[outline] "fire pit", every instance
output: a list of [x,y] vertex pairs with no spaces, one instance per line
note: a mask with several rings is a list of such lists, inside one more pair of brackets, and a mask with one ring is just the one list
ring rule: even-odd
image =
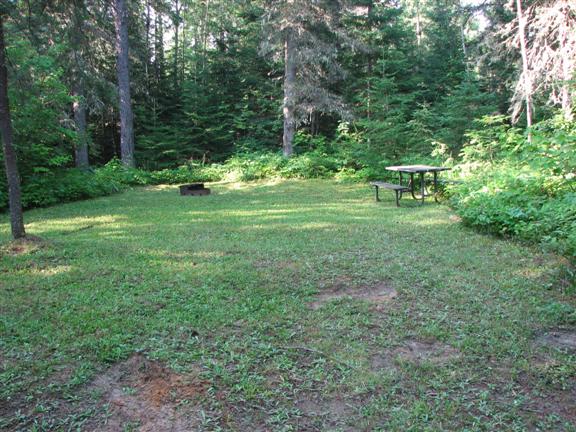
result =
[[180,185],[180,195],[185,196],[201,196],[210,194],[210,188],[205,188],[203,183],[192,183],[194,184]]

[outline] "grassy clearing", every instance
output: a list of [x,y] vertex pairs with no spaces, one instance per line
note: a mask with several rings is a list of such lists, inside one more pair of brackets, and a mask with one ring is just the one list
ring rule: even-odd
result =
[[[8,224],[4,217],[0,229],[3,247],[0,274],[0,430],[113,430],[152,427],[146,418],[126,418],[120,423],[114,400],[132,400],[147,387],[126,375],[137,354],[143,359],[136,373],[155,368],[171,392],[171,414],[193,417],[196,430],[576,430],[575,352],[550,345],[550,330],[566,330],[569,339],[576,323],[574,292],[555,281],[563,262],[514,243],[478,234],[461,226],[447,208],[433,204],[395,209],[391,196],[376,204],[368,187],[323,181],[286,181],[278,183],[214,184],[212,197],[179,197],[174,187],[150,187],[104,198],[27,212],[28,232],[42,238],[44,243],[8,247]],[[182,396],[174,385],[192,374],[202,384],[197,396]],[[113,399],[98,382],[113,369],[122,385]],[[395,294],[386,299],[360,295],[372,287],[384,287]],[[337,293],[329,302],[325,293]]]

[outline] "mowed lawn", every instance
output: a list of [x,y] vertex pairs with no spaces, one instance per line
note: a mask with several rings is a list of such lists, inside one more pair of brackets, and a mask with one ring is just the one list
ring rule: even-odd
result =
[[447,207],[428,202],[422,207],[407,199],[403,208],[395,208],[392,193],[382,193],[384,201],[376,203],[367,185],[317,181],[212,184],[211,197],[180,197],[175,186],[140,188],[119,195],[26,212],[27,231],[43,240],[10,246],[7,216],[1,218],[0,305],[0,430],[287,431],[576,430],[576,358],[573,345],[576,320],[574,290],[562,281],[564,261],[522,245],[475,232],[463,226]]

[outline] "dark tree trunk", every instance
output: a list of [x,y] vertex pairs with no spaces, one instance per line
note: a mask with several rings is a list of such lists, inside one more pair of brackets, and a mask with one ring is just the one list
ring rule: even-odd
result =
[[293,151],[293,141],[295,133],[296,122],[295,117],[295,103],[296,70],[295,47],[293,36],[288,32],[285,43],[285,63],[284,86],[284,96],[283,107],[284,123],[283,146],[283,154],[288,157],[292,155]]
[[146,0],[146,13],[145,30],[146,34],[145,39],[146,59],[145,64],[146,89],[145,89],[147,96],[149,95],[150,81],[150,74],[151,52],[152,52],[150,42],[151,17],[151,7],[150,0]]
[[178,96],[179,80],[179,68],[178,64],[179,40],[180,13],[180,8],[178,0],[175,0],[175,11],[173,19],[174,29],[174,47],[173,70],[173,82],[175,93]]
[[[161,87],[161,83],[163,82],[164,72],[164,49],[163,22],[162,15],[161,11],[157,10],[156,12],[155,29],[155,70],[156,80],[158,87]],[[159,88],[156,90],[160,90]]]
[[74,56],[74,64],[71,71],[72,75],[72,92],[76,99],[73,103],[73,114],[75,126],[78,137],[75,148],[75,163],[77,168],[83,169],[87,169],[89,165],[86,106],[84,97],[85,93],[84,82],[85,68],[85,64],[83,56],[83,49],[86,45],[86,41],[83,36],[83,20],[82,11],[84,11],[85,6],[83,1],[79,1],[74,4],[73,23],[73,31],[71,39],[71,43]]
[[13,138],[8,95],[8,82],[3,24],[4,16],[0,10],[0,133],[3,144],[5,167],[8,185],[11,228],[12,235],[14,239],[22,238],[26,236],[24,227],[22,206],[20,181],[15,150],[13,144]]
[[128,23],[128,15],[125,0],[115,0],[116,49],[117,53],[117,74],[119,91],[120,107],[120,123],[121,145],[121,159],[124,165],[131,167],[135,166],[134,151],[133,115],[132,111],[130,89],[129,62]]
[[75,156],[76,168],[85,169],[89,168],[88,140],[87,129],[87,119],[85,102],[84,97],[84,88],[82,79],[81,78],[74,84],[73,95],[78,98],[73,104],[73,110],[74,120],[78,137],[75,150]]

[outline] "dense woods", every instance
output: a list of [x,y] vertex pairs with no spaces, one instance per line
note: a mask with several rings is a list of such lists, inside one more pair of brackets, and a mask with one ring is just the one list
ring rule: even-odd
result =
[[[576,61],[576,8],[570,0],[459,1],[403,0],[313,0],[128,0],[20,1],[2,0],[7,78],[3,76],[1,99],[10,102],[12,121],[7,105],[2,110],[5,172],[0,183],[0,207],[8,208],[8,199],[18,214],[18,180],[22,181],[23,205],[29,207],[110,193],[127,183],[174,182],[197,179],[214,180],[234,171],[246,180],[276,175],[287,177],[336,177],[361,180],[383,177],[386,164],[407,161],[449,163],[464,181],[451,188],[450,198],[467,222],[498,232],[548,240],[565,252],[574,254],[575,129],[573,110]],[[11,155],[11,124],[18,165]]]

